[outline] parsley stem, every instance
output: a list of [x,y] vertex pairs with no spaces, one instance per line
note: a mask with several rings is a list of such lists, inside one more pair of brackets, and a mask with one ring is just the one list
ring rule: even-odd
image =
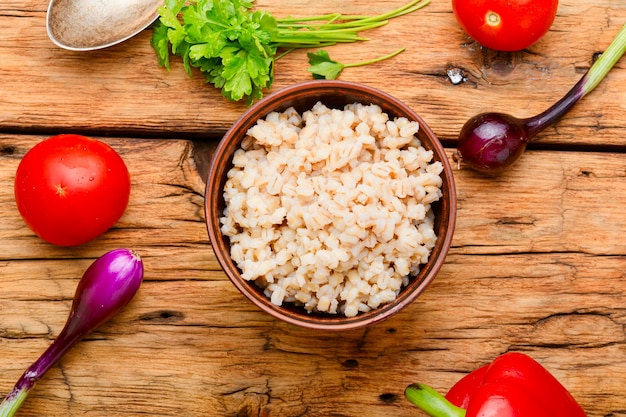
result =
[[384,56],[368,60],[357,62],[352,63],[344,64],[344,68],[347,68],[363,66],[383,61],[392,58],[401,53],[405,51],[406,48],[400,48],[394,52]]
[[[272,44],[278,48],[284,48],[320,46],[320,42],[333,43],[346,43],[368,40],[357,35],[360,32],[386,25],[390,19],[413,12],[427,5],[431,0],[412,0],[412,1],[396,9],[386,13],[374,16],[346,15],[335,13],[309,17],[299,18],[290,17],[281,19],[277,19],[278,31],[272,38]],[[305,22],[320,22],[324,23],[316,24],[310,24]]]
[[359,41],[365,41],[368,39],[356,36],[340,36],[331,37],[324,34],[320,34],[316,36],[313,34],[308,34],[304,36],[296,34],[288,35],[281,35],[277,38],[272,40],[273,45],[277,48],[291,48],[314,47],[318,47],[322,43],[329,45],[329,44],[344,43],[351,43]]
[[304,37],[309,34],[329,35],[346,33],[349,34],[357,35],[359,31],[363,31],[374,28],[379,27],[386,25],[389,21],[384,21],[380,22],[374,22],[367,25],[361,25],[355,28],[330,28],[322,27],[318,28],[314,27],[303,27],[311,30],[291,30],[287,28],[281,28],[279,31],[279,35],[288,34],[303,34]]
[[[279,59],[293,51],[299,49],[309,49],[313,47],[323,48],[326,47],[337,45],[338,42],[317,42],[314,44],[290,44],[284,48],[289,48],[280,53],[275,56],[275,60]],[[347,41],[344,43],[351,43],[351,41]]]
[[[345,27],[352,27],[358,30],[362,30],[366,23],[381,22],[387,23],[389,19],[401,16],[412,12],[422,8],[429,4],[430,0],[412,0],[412,1],[396,9],[386,13],[374,16],[360,15],[344,15],[336,13],[317,16],[298,18],[290,17],[277,19],[279,28],[286,27],[297,27],[313,29],[314,28]],[[317,21],[324,21],[325,23],[315,25],[299,24],[305,22],[314,22]],[[330,24],[339,20],[339,23]]]
[[280,31],[294,29],[308,29],[312,31],[328,32],[335,31],[347,31],[356,32],[386,25],[390,20],[376,21],[367,20],[368,24],[364,24],[363,21],[356,21],[333,24],[329,23],[319,25],[301,24],[278,25]]
[[384,14],[373,16],[368,18],[360,19],[361,22],[386,20],[401,16],[412,12],[420,9],[429,4],[430,0],[414,0],[410,2],[399,8]]
[[293,17],[277,18],[278,24],[285,23],[283,24],[293,23],[315,21],[334,21],[340,18],[342,18],[342,14],[338,13],[333,13],[329,14],[321,15],[317,16],[299,17]]

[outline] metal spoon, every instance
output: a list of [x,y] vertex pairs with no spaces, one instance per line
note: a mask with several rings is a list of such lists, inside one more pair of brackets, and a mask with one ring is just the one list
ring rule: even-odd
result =
[[164,4],[164,0],[50,0],[46,21],[48,35],[55,44],[65,49],[79,51],[86,51],[108,47],[126,40],[137,34],[149,26],[158,16],[157,8]]

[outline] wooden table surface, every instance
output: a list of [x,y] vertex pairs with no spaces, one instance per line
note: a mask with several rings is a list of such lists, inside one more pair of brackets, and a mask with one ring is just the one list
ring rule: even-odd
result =
[[[203,212],[204,179],[211,148],[246,107],[244,103],[228,103],[198,75],[188,77],[177,59],[169,72],[158,66],[148,30],[119,45],[95,52],[72,52],[58,48],[46,37],[46,0],[2,0],[0,12],[0,392],[7,393],[24,370],[52,341],[64,325],[78,279],[94,259],[114,247],[134,247],[145,259],[145,280],[133,302],[118,316],[78,344],[34,387],[18,416],[423,416],[403,398],[404,387],[413,382],[425,382],[444,392],[461,376],[507,351],[523,351],[538,360],[568,388],[590,416],[626,416],[626,63],[622,58],[602,83],[558,123],[541,134],[511,172],[497,178],[485,178],[462,167],[454,171],[458,198],[458,220],[452,248],[439,275],[423,295],[407,309],[372,328],[342,333],[313,332],[279,322],[258,310],[237,291],[220,269],[208,241]],[[553,27],[538,43],[523,52],[499,53],[478,47],[456,24],[449,0],[433,0],[426,8],[368,32],[369,42],[329,48],[332,57],[343,62],[359,61],[406,47],[404,54],[382,64],[346,70],[340,78],[378,87],[407,102],[427,121],[451,154],[461,125],[472,115],[492,109],[526,117],[544,110],[573,86],[626,21],[625,0],[561,0]],[[131,173],[133,186],[128,209],[113,229],[86,245],[63,249],[43,242],[25,226],[14,204],[13,181],[20,158],[36,143],[56,133],[83,133],[107,142],[122,155]],[[381,13],[403,4],[402,0],[317,0],[314,12]],[[298,51],[277,62],[273,91],[309,79],[305,51]],[[258,0],[256,6],[280,16],[311,14],[309,0]],[[465,81],[455,85],[448,76],[448,70],[461,71]]]

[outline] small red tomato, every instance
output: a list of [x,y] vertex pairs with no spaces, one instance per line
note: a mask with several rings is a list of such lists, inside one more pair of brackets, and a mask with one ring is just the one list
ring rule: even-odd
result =
[[558,0],[452,0],[452,7],[457,20],[466,33],[483,46],[500,51],[515,51],[524,49],[529,47],[539,40],[550,28],[555,18],[558,6]]
[[26,153],[18,166],[15,179],[15,197],[18,209],[26,224],[41,238],[51,243],[61,246],[74,246],[88,242],[105,232],[119,220],[128,205],[130,190],[130,178],[128,170],[122,158],[108,144],[83,136],[71,134],[65,134],[52,137],[39,143]]

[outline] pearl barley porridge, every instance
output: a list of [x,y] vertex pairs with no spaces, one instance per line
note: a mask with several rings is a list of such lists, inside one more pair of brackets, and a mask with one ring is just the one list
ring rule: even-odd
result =
[[342,110],[329,108],[319,102],[301,115],[292,107],[282,112],[272,112],[249,130],[240,148],[235,152],[224,190],[225,210],[220,220],[222,233],[230,239],[231,257],[241,271],[244,279],[256,282],[276,306],[288,302],[303,306],[306,310],[352,317],[394,300],[411,275],[417,274],[421,265],[426,263],[437,238],[434,231],[434,216],[430,204],[442,197],[442,163],[433,160],[433,153],[424,149],[416,135],[420,125],[405,118],[390,119],[377,105],[349,104]]

